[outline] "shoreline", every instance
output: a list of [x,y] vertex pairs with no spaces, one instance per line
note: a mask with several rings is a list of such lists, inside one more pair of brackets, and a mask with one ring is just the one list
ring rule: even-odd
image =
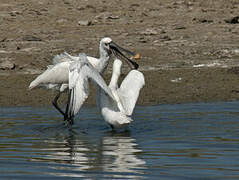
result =
[[[47,66],[51,64],[54,56],[65,51],[72,55],[76,55],[83,52],[90,56],[98,57],[99,42],[102,37],[111,37],[113,41],[123,47],[141,55],[141,59],[137,61],[145,76],[146,86],[142,89],[137,104],[144,105],[196,102],[232,101],[239,100],[239,48],[238,44],[239,32],[239,21],[232,22],[231,20],[239,15],[239,2],[233,1],[208,1],[200,0],[187,2],[170,0],[158,1],[157,0],[136,2],[132,0],[120,3],[120,10],[118,2],[106,0],[101,2],[95,1],[78,1],[74,0],[66,1],[12,1],[2,0],[0,8],[0,106],[51,106],[51,102],[56,93],[52,91],[39,89],[28,91],[28,85],[38,74],[45,70]],[[92,92],[86,104],[95,104]],[[104,77],[109,80],[111,64]],[[63,103],[67,97],[63,96],[60,101]]]
[[[137,104],[142,105],[176,104],[183,103],[208,102],[231,101],[239,100],[239,68],[235,67],[228,68],[214,67],[205,67],[203,68],[186,68],[188,69],[178,68],[169,70],[143,71],[146,84],[141,91]],[[56,94],[55,90],[36,89],[28,90],[28,84],[38,75],[10,73],[12,74],[8,76],[0,76],[0,81],[4,82],[0,90],[0,107],[19,106],[39,107],[46,106],[51,106],[51,102]],[[91,93],[85,104],[90,105],[95,105],[94,94],[95,94],[93,86],[91,88]],[[63,94],[58,103],[63,104],[66,102],[66,94]],[[108,73],[104,75],[107,83],[111,75],[112,74]],[[123,73],[120,80],[126,75]]]

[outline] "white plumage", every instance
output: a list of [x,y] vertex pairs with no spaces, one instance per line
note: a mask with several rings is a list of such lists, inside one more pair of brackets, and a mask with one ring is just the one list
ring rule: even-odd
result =
[[[68,84],[69,76],[69,69],[70,63],[80,59],[76,56],[72,56],[65,52],[63,54],[57,55],[53,58],[53,65],[48,66],[48,69],[40,75],[33,81],[31,83],[28,89],[32,89],[38,86],[42,86],[50,88],[56,86],[57,84],[59,88],[60,88],[62,84]],[[96,69],[101,73],[104,71],[107,66],[109,62],[110,55],[109,48],[108,44],[113,41],[109,38],[104,38],[100,41],[100,45],[99,49],[100,53],[100,58],[98,59],[93,57],[87,56],[88,60],[92,65],[95,69]]]
[[[65,52],[63,54],[57,55],[53,58],[53,65],[48,66],[48,69],[37,77],[37,78],[30,83],[29,88],[30,89],[32,89],[38,87],[43,87],[49,89],[54,89],[58,90],[58,94],[55,97],[52,103],[53,103],[54,107],[64,116],[64,119],[67,119],[66,115],[61,109],[58,105],[57,101],[62,93],[66,91],[68,89],[69,73],[69,68],[70,64],[74,61],[78,60],[80,59],[76,56],[72,56]],[[93,57],[87,56],[88,61],[89,61],[96,70],[101,73],[106,69],[109,62],[110,56],[111,54],[110,43],[112,43],[112,39],[107,37],[101,39],[99,49],[100,54],[100,58],[98,59]]]
[[122,63],[119,59],[115,59],[113,65],[113,70],[111,80],[109,86],[109,87],[111,91],[114,96],[114,100],[107,96],[101,88],[99,91],[99,100],[100,100],[99,104],[101,111],[101,113],[105,121],[111,125],[112,127],[119,128],[128,124],[133,121],[130,117],[132,114],[135,107],[136,102],[139,96],[139,93],[141,89],[144,85],[145,84],[144,75],[140,72],[137,70],[131,70],[122,82],[120,87],[118,87],[118,80],[121,73],[121,69]]
[[98,85],[112,98],[114,97],[113,96],[111,92],[108,88],[104,81],[104,80],[99,73],[91,64],[88,60],[86,55],[84,54],[80,54],[79,56],[79,60],[71,63],[69,69],[69,82],[70,98],[68,110],[68,117],[73,118],[79,111],[84,102],[87,98],[89,96],[90,90],[89,85],[89,81],[93,82],[93,83]]
[[[53,60],[53,65],[48,66],[48,69],[40,75],[33,81],[29,84],[29,89],[32,89],[36,87],[44,87],[50,89],[57,89],[58,93],[52,102],[56,109],[64,116],[64,120],[68,120],[72,124],[74,115],[78,112],[83,103],[89,94],[89,80],[91,80],[100,86],[107,94],[113,98],[112,92],[109,89],[105,84],[100,74],[104,72],[108,65],[111,54],[121,57],[129,64],[131,68],[138,69],[138,64],[125,56],[120,50],[135,57],[135,53],[134,53],[119,46],[113,42],[111,38],[106,37],[101,40],[99,49],[100,55],[99,59],[93,57],[85,56],[87,55],[72,56],[65,52],[59,55],[56,55]],[[57,101],[62,93],[69,89],[71,90],[71,94],[69,94],[68,102],[66,108],[66,112],[64,112],[58,105]],[[75,99],[78,99],[76,104]],[[120,110],[122,109],[119,104]]]
[[[115,59],[113,64],[113,68],[112,77],[108,87],[105,82],[99,73],[88,63],[82,65],[82,61],[74,61],[75,64],[70,67],[69,80],[69,87],[71,94],[68,113],[70,117],[74,117],[78,112],[80,108],[89,94],[89,80],[93,81],[96,88],[97,97],[96,98],[97,104],[105,121],[110,124],[114,128],[119,128],[128,124],[133,120],[128,116],[131,116],[137,100],[138,98],[140,89],[144,86],[144,75],[140,72],[136,70],[131,70],[124,80],[118,89],[118,80],[121,73],[121,69],[122,63],[119,59]],[[82,55],[82,59],[84,58]]]

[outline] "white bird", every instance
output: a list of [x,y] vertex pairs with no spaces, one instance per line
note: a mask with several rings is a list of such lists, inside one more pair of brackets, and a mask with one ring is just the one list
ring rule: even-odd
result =
[[144,74],[137,70],[131,70],[121,83],[120,88],[118,85],[118,80],[120,76],[122,63],[119,59],[115,59],[113,65],[113,70],[111,80],[108,86],[114,96],[114,100],[100,87],[98,87],[98,102],[101,113],[104,119],[112,128],[112,129],[116,128],[120,128],[132,122],[131,116],[135,107],[141,88],[145,85]]
[[[82,59],[76,56],[72,56],[66,53],[62,53],[62,54],[55,56],[53,60],[53,65],[48,66],[48,69],[37,77],[35,80],[30,83],[29,88],[30,89],[32,89],[36,87],[44,87],[50,89],[56,89],[59,91],[52,102],[54,106],[64,117],[64,119],[67,119],[66,113],[59,107],[57,102],[61,94],[67,90],[68,89],[69,75],[69,68],[71,63],[75,61],[81,60]],[[101,39],[99,49],[100,54],[100,58],[98,59],[93,57],[87,56],[87,58],[89,62],[99,73],[103,73],[106,68],[107,68],[111,54],[113,53],[114,54],[122,57],[129,61],[131,61],[123,54],[122,54],[120,50],[124,51],[132,56],[135,56],[136,54],[119,46],[115,43],[113,42],[111,38],[107,37]]]
[[[118,81],[121,71],[122,62],[116,58],[113,64],[113,68],[111,80],[108,87],[99,73],[92,67],[86,64],[88,63],[83,64],[81,63],[83,60],[76,62],[70,67],[69,80],[69,88],[71,93],[69,101],[69,106],[67,110],[68,116],[72,118],[78,113],[82,105],[89,94],[89,79],[93,81],[96,88],[97,97],[96,98],[97,104],[105,121],[110,124],[113,129],[122,127],[129,124],[133,120],[129,117],[133,114],[132,113],[139,95],[140,89],[145,85],[144,76],[141,72],[135,70],[131,70],[125,78],[121,85],[119,89],[118,85]],[[82,60],[85,57],[81,56]],[[84,61],[86,62],[86,55]],[[133,68],[137,70],[137,67]]]

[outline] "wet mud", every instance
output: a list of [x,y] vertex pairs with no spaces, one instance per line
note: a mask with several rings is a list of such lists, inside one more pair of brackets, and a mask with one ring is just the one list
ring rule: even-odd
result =
[[[133,51],[141,54],[142,58],[138,62],[141,71],[145,74],[146,84],[140,95],[138,105],[154,104],[196,102],[221,101],[231,101],[239,99],[239,43],[239,26],[238,22],[239,2],[234,0],[205,1],[201,0],[181,1],[165,0],[161,1],[156,0],[148,1],[119,0],[115,1],[106,0],[101,2],[91,1],[63,0],[59,1],[53,0],[28,1],[24,0],[14,1],[2,0],[0,6],[0,106],[49,106],[56,92],[39,89],[28,91],[28,84],[51,63],[54,55],[65,51],[74,55],[84,52],[91,56],[98,56],[98,47],[99,41],[102,37],[109,36],[120,45]],[[104,76],[108,82],[110,76],[112,61]],[[86,104],[94,104],[94,90]],[[122,77],[130,70],[125,65]],[[64,95],[61,99],[63,104],[66,98]]]

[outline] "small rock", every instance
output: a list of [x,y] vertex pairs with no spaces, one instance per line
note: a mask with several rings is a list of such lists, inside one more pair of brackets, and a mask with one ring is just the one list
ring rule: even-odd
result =
[[30,47],[26,48],[20,49],[22,48],[18,49],[25,52],[30,52],[30,53],[34,51],[41,51],[41,49],[34,47]]
[[88,9],[96,10],[96,7],[92,5],[86,5],[85,8]]
[[147,43],[147,41],[144,37],[140,37],[139,42],[142,43]]
[[117,16],[115,16],[111,15],[113,16],[108,16],[107,19],[119,19],[121,17]]
[[105,19],[112,14],[108,13],[110,12],[104,12],[102,13],[101,13],[96,16],[95,15],[95,19]]
[[234,53],[235,54],[239,54],[239,49],[235,49],[231,51]]
[[81,11],[86,9],[86,7],[84,6],[80,6],[76,8],[77,10]]
[[92,12],[96,12],[96,8],[95,7],[91,5],[85,5],[87,6],[82,5],[84,6],[78,6],[76,9],[80,11],[85,10],[89,11],[90,9]]
[[88,26],[92,24],[92,22],[87,20],[85,21],[78,21],[78,24],[84,26]]
[[169,41],[173,39],[167,35],[163,35],[165,36],[162,36],[159,38],[165,41]]
[[11,70],[15,69],[16,65],[10,61],[8,60],[6,60],[0,63],[0,69],[3,70]]
[[0,42],[4,42],[8,39],[5,37],[1,39],[0,38]]
[[227,23],[234,24],[238,24],[239,22],[239,16],[236,16],[232,18],[224,21]]
[[21,39],[24,41],[42,41],[42,39],[32,35],[26,35]]
[[147,28],[147,29],[141,32],[140,33],[140,34],[145,35],[157,35],[158,33],[155,29],[149,28]]
[[67,0],[63,0],[63,3],[67,5],[70,5],[70,2]]
[[175,79],[173,79],[169,81],[177,83],[182,81],[182,78],[180,77]]
[[231,93],[239,93],[239,90],[231,90]]
[[213,23],[213,20],[203,19],[199,19],[199,22],[204,23]]
[[17,11],[11,11],[9,14],[12,16],[16,16],[21,14],[21,12]]
[[60,19],[56,21],[56,23],[61,24],[66,23],[68,21],[65,19]]
[[140,5],[136,3],[132,4],[131,3],[130,8],[136,7],[139,7]]
[[198,19],[197,18],[193,18],[193,21],[197,21],[201,23],[213,23],[213,20],[209,19],[202,18]]
[[187,28],[184,26],[177,26],[173,29],[178,30],[183,30]]
[[142,11],[141,16],[143,16],[148,17],[149,15],[147,13],[143,12]]
[[100,13],[100,14],[94,17],[97,19],[105,19],[103,20],[108,19],[118,19],[121,17],[110,14],[112,13],[106,12],[102,12],[104,13]]

